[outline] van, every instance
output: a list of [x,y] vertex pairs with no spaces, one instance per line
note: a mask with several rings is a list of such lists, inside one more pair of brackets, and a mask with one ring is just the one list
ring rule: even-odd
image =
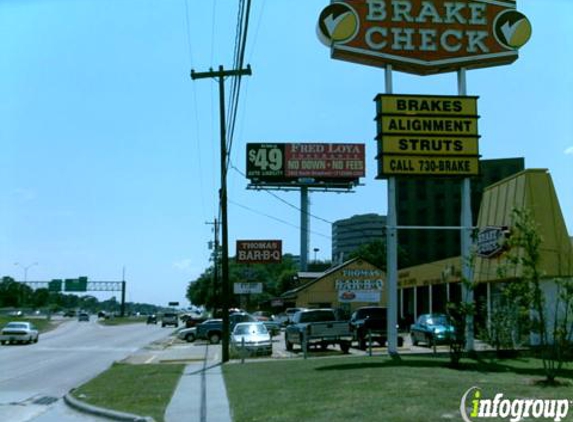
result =
[[178,327],[179,318],[177,313],[164,313],[162,317],[161,322],[162,327],[165,327],[169,325],[173,325],[174,327]]

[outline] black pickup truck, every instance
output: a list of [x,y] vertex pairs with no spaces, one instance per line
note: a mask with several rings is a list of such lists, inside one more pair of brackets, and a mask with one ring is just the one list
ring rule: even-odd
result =
[[[382,307],[370,306],[357,309],[352,315],[350,321],[350,327],[353,334],[353,339],[357,342],[360,349],[364,350],[367,348],[370,334],[373,342],[377,342],[382,347],[386,346],[387,338],[387,309]],[[403,338],[398,335],[397,343],[400,348],[403,344]]]

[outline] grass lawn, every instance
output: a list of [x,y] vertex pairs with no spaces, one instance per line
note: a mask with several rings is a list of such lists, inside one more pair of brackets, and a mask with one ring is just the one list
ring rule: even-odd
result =
[[0,316],[0,328],[4,327],[8,322],[17,321],[25,321],[33,323],[41,333],[49,331],[57,326],[57,324],[53,322],[46,319],[46,317],[36,318],[38,317],[29,317],[23,316],[25,317],[7,316]]
[[[495,361],[463,361],[463,369],[455,370],[447,367],[448,357],[422,356],[411,355],[395,360],[385,357],[357,358],[353,357],[247,363],[225,365],[223,369],[234,422],[279,421],[347,422],[353,421],[432,422],[452,420],[461,422],[460,407],[461,398],[470,387],[476,386],[481,389],[482,399],[492,399],[499,392],[509,399],[522,398],[573,399],[573,365],[569,364],[565,380],[568,385],[561,387],[541,387],[535,383],[543,378],[541,361],[532,358]],[[573,420],[573,404],[572,408],[568,420]],[[488,418],[488,421],[509,420]]]
[[96,406],[135,414],[141,416],[151,416],[158,422],[164,421],[164,413],[185,366],[178,364],[159,364],[135,365],[115,363],[112,367],[87,383],[73,391],[74,397]]

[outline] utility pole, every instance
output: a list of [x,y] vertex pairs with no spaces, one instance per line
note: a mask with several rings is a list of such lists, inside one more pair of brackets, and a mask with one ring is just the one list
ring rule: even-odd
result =
[[216,298],[220,296],[218,292],[219,288],[218,284],[219,284],[218,270],[219,260],[218,258],[219,254],[219,224],[217,219],[215,218],[213,223],[209,222],[205,223],[214,226],[214,239],[212,248],[213,250],[213,297]]
[[251,75],[251,69],[249,64],[246,69],[226,70],[221,65],[217,72],[210,68],[208,72],[197,72],[191,70],[191,80],[210,78],[218,79],[219,87],[220,112],[221,176],[220,201],[221,214],[222,238],[222,288],[223,304],[222,363],[229,361],[229,320],[230,292],[228,264],[228,229],[227,206],[227,185],[226,181],[227,173],[227,158],[225,108],[225,78],[232,76],[236,76]]

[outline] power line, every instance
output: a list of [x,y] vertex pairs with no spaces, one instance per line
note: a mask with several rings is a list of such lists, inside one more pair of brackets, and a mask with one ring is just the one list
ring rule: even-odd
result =
[[[297,225],[268,214],[262,212],[241,204],[229,199],[229,203],[252,212],[266,217],[289,226],[295,228],[300,231],[300,226]],[[327,239],[332,239],[332,237],[322,233],[316,232],[311,230],[310,233],[323,237]]]
[[[293,204],[282,198],[273,192],[265,189],[264,192],[270,195],[281,202],[294,209],[300,212],[302,212],[301,208]],[[333,224],[333,222],[325,219],[321,217],[315,215],[311,213],[307,213],[307,215],[315,219],[328,224]],[[245,178],[247,176],[230,161],[230,167]]]

